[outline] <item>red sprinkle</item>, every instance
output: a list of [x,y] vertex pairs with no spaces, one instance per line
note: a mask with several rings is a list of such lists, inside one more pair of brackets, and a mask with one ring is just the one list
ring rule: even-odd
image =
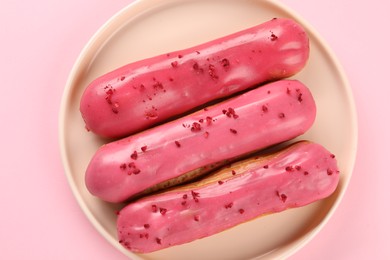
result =
[[106,87],[104,88],[107,95],[112,95],[114,92],[114,90],[112,86],[110,85],[106,85],[108,86],[104,86]]
[[164,89],[164,88],[161,82],[157,81],[154,85],[153,83],[153,88],[156,90],[160,89]]
[[302,96],[304,94],[300,93],[298,95],[298,101],[301,102],[303,101]]
[[237,130],[233,129],[230,129],[230,132],[234,134],[237,134]]
[[199,197],[200,197],[198,192],[192,191],[191,190],[191,194],[195,202],[199,202],[198,196]]
[[146,119],[156,119],[158,116],[157,112],[153,111],[146,111],[145,114]]
[[239,213],[242,214],[245,212],[244,209],[239,209]]
[[132,159],[135,160],[138,158],[138,154],[137,151],[134,151],[132,155],[131,156]]
[[304,175],[308,175],[310,173],[308,171],[304,171]]
[[336,156],[334,154],[330,154],[330,156],[333,160]]
[[191,190],[191,194],[193,198],[200,197],[198,192],[192,191]]
[[232,169],[232,174],[233,176],[236,175],[236,172],[233,170]]
[[224,182],[220,180],[219,182],[218,180],[218,184],[221,185],[224,183]]
[[233,108],[229,107],[228,110],[229,113],[234,114],[235,114],[235,110]]
[[274,41],[278,39],[278,38],[275,34],[271,32],[272,33],[271,36],[271,41]]
[[142,148],[141,146],[141,149],[144,153],[147,149],[147,146],[143,146]]
[[205,138],[208,138],[209,134],[210,133],[206,131],[203,135],[204,135]]
[[227,209],[232,208],[233,204],[233,202],[230,203],[225,205],[226,210]]
[[198,73],[203,73],[204,72],[203,68],[200,67],[198,63],[194,63],[193,67],[194,71],[196,71]]
[[181,203],[184,207],[186,205],[187,201],[182,201]]
[[128,175],[136,174],[134,175],[136,175],[140,173],[141,172],[140,169],[137,168],[134,162],[132,162],[128,164],[129,172],[128,170]]
[[127,166],[124,162],[123,164],[120,165],[120,169],[123,170],[125,170]]
[[329,169],[327,169],[327,173],[328,175],[332,175],[334,173],[333,170]]
[[198,222],[200,218],[198,217],[200,216],[196,215],[194,216],[194,220]]
[[175,141],[176,146],[179,148],[181,147],[181,145],[179,141]]
[[152,212],[157,213],[158,209],[156,205],[152,205],[151,208],[152,206]]
[[263,167],[264,169],[268,169],[270,167],[268,165],[264,165]]
[[216,75],[216,71],[215,66],[210,64],[209,67],[209,71],[208,71],[210,76],[213,80],[217,80],[219,78],[217,74]]
[[131,168],[135,168],[136,167],[134,162],[132,162],[128,164],[128,167]]
[[125,76],[123,76],[119,79],[122,81],[125,80]]
[[295,169],[291,166],[288,166],[284,169],[288,172],[293,172],[294,170]]
[[276,193],[278,197],[282,200],[283,203],[287,200],[287,196],[284,194],[280,194],[278,190]]
[[225,58],[221,60],[221,63],[223,67],[227,70],[230,66],[230,63],[228,59]]
[[193,65],[193,69],[195,70],[199,70],[199,65],[196,61]]
[[162,216],[163,215],[164,216],[166,214],[167,210],[168,209],[162,208],[159,209],[159,210]]
[[[132,173],[136,175],[140,173],[141,172],[140,169],[136,168],[135,167],[132,171]],[[129,173],[129,175],[130,175],[130,174]]]
[[171,63],[171,66],[174,68],[178,67],[178,63],[179,62],[175,61]]
[[300,165],[296,165],[295,168],[298,172],[299,171],[301,170],[301,166]]
[[236,119],[240,116],[238,116],[233,108],[229,107],[228,110],[224,109],[223,111],[222,109],[223,115],[224,113],[227,117],[231,118],[232,116],[235,120]]
[[262,110],[264,113],[268,112],[268,107],[265,105],[262,106]]
[[210,116],[207,116],[206,119],[207,125],[211,125],[213,120],[212,119]]
[[161,244],[161,239],[160,238],[156,238],[156,240],[157,244]]
[[198,132],[202,130],[200,129],[202,129],[200,124],[198,122],[194,122],[192,125],[191,130],[193,132]]
[[150,225],[148,224],[144,224],[144,228],[146,229],[150,228]]
[[279,112],[278,117],[282,119],[285,118],[285,114],[284,113],[280,113]]
[[114,114],[118,114],[119,111],[118,110],[116,107],[112,107],[112,111]]

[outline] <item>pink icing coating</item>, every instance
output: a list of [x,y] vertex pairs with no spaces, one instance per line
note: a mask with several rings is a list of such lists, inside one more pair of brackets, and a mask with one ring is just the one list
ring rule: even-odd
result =
[[130,134],[144,129],[205,103],[258,85],[267,81],[288,77],[298,72],[304,67],[309,55],[309,40],[302,27],[293,21],[288,19],[277,18],[259,25],[201,45],[187,49],[153,57],[132,63],[108,73],[94,80],[86,89],[81,99],[80,108],[81,113],[88,129],[97,134],[106,137],[118,137]]
[[293,80],[281,80],[247,92],[239,96],[192,114],[126,138],[104,145],[96,152],[87,169],[85,178],[87,187],[92,194],[110,202],[120,202],[155,185],[190,172],[196,169],[252,152],[296,137],[302,134],[310,128],[314,121],[316,113],[316,106],[310,91],[301,82]]
[[[237,168],[235,175],[221,181],[215,181],[200,187],[193,186],[170,191],[157,195],[147,197],[130,204],[120,211],[117,222],[118,235],[120,243],[127,248],[135,252],[145,253],[193,241],[193,240],[209,236],[265,214],[278,212],[291,208],[303,206],[326,197],[333,193],[337,186],[339,179],[339,171],[334,156],[319,144],[307,142],[300,142],[265,161],[252,160],[244,169]],[[236,169],[234,164],[232,170]]]

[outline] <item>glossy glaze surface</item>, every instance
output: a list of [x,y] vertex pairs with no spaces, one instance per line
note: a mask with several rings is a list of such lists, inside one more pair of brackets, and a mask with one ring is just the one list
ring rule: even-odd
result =
[[214,163],[234,158],[296,137],[306,132],[313,124],[316,114],[316,106],[309,89],[300,82],[293,80],[284,80],[271,83],[190,115],[132,136],[102,146],[95,154],[90,163],[86,172],[86,186],[92,194],[104,200],[112,202],[120,202],[155,185],[199,170],[204,173],[211,170]]
[[240,32],[191,48],[157,56],[129,64],[102,76],[93,81],[84,92],[80,104],[80,109],[87,128],[96,134],[106,137],[117,137],[127,135],[147,128],[171,117],[180,114],[209,101],[228,96],[267,81],[288,77],[300,71],[305,65],[309,55],[309,43],[307,35],[301,26],[289,19],[278,18]]
[[119,242],[131,251],[145,253],[188,242],[197,239],[212,235],[262,215],[281,211],[291,208],[299,207],[329,196],[336,189],[339,178],[339,170],[334,155],[318,144],[307,142],[300,142],[283,151],[267,157],[254,158],[234,164],[230,167],[224,169],[198,183],[193,183],[175,190],[142,199],[130,204],[120,211],[117,223]]

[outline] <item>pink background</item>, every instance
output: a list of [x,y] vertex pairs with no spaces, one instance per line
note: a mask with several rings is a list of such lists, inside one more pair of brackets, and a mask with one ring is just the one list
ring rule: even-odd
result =
[[[0,181],[1,208],[0,221],[0,259],[127,259],[100,236],[88,221],[78,205],[69,188],[60,159],[58,139],[58,118],[60,102],[66,80],[74,63],[82,48],[93,34],[105,21],[131,1],[119,0],[113,1],[93,0],[75,1],[21,0],[17,1],[3,0],[0,5],[0,92],[1,135],[2,139]],[[390,55],[389,19],[390,2],[381,0],[362,1],[340,0],[323,1],[301,0],[281,0],[313,25],[335,52],[344,68],[350,81],[357,106],[359,125],[359,146],[356,164],[350,185],[342,202],[334,215],[319,235],[290,259],[390,259],[389,237],[390,231],[390,194],[389,153],[387,149],[390,145],[389,108],[389,84],[385,79],[388,75]]]

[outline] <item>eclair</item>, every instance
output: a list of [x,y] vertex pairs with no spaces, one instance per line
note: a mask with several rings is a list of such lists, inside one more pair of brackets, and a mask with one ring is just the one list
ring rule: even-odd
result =
[[90,193],[108,202],[122,202],[142,194],[179,184],[209,172],[214,169],[241,157],[265,148],[294,138],[306,132],[312,125],[315,119],[316,111],[315,102],[308,88],[300,82],[295,80],[281,80],[266,85],[186,116],[117,141],[103,145],[95,154],[88,165],[85,177],[86,185]]
[[224,98],[267,82],[289,77],[300,71],[307,62],[309,55],[309,39],[303,28],[292,19],[276,18],[264,23],[206,43],[183,50],[179,50],[138,61],[130,63],[98,77],[87,86],[82,96],[80,104],[80,110],[87,129],[100,136],[114,138],[123,137],[144,130],[178,116],[211,101]]
[[265,215],[303,206],[330,196],[336,190],[339,180],[339,169],[334,155],[319,144],[305,141],[301,141],[287,148],[275,153],[251,158],[233,164],[214,173],[199,181],[166,191],[162,193],[142,198],[127,205],[119,213],[117,221],[118,240],[125,248],[138,253],[147,253],[182,244],[213,235],[243,223]]

